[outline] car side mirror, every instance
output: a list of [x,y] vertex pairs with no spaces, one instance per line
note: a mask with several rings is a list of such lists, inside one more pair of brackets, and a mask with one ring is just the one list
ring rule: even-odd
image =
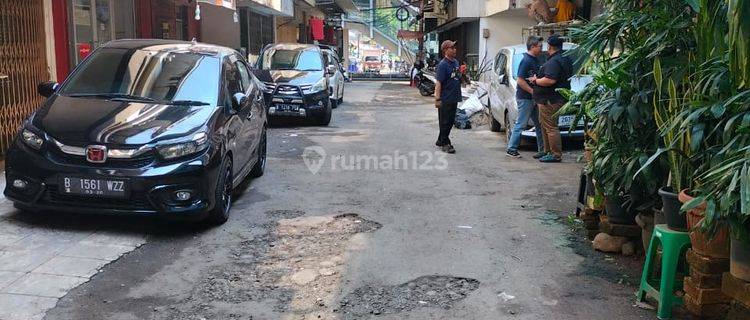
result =
[[329,65],[327,68],[327,73],[332,75],[335,74],[338,69],[335,65]]
[[499,83],[507,86],[509,83],[508,78],[506,74],[503,74],[499,76]]
[[241,109],[242,107],[246,102],[247,96],[243,93],[235,93],[232,97],[232,108],[237,111]]
[[55,92],[58,87],[58,83],[50,81],[40,83],[37,87],[37,90],[40,95],[48,98],[52,96]]

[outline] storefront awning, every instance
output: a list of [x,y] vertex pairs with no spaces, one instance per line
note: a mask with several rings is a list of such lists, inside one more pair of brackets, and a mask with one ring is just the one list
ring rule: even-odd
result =
[[210,4],[224,7],[232,10],[236,10],[236,4],[235,0],[197,0],[197,3],[202,4]]
[[463,18],[455,18],[440,25],[435,28],[436,29],[431,30],[427,30],[424,32],[429,33],[441,33],[445,31],[449,30],[462,24],[466,22],[470,22],[473,21],[478,20],[478,18],[470,17],[465,17]]
[[293,0],[238,0],[237,7],[247,7],[261,14],[278,16],[293,17],[294,15],[294,4]]
[[315,0],[316,6],[327,14],[338,14],[354,12],[358,11],[357,7],[352,0]]

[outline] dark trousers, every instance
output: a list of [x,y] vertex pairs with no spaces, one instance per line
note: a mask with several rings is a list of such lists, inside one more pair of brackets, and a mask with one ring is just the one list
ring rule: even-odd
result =
[[453,103],[442,103],[438,109],[439,125],[439,135],[437,140],[436,145],[441,146],[451,144],[451,142],[449,138],[450,132],[454,124],[457,110],[457,104],[459,104],[455,102]]

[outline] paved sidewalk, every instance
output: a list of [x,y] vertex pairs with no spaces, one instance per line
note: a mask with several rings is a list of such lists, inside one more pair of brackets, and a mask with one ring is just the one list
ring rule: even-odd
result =
[[86,223],[85,216],[45,214],[25,214],[14,209],[12,203],[3,197],[1,193],[5,186],[5,178],[0,176],[0,320],[20,320],[41,319],[47,310],[55,306],[58,299],[77,286],[86,282],[104,266],[145,243],[146,237],[142,234],[125,231],[111,230],[99,230]]

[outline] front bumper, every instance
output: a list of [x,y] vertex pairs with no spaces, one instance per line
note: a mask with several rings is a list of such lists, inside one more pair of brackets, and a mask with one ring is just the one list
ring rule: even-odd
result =
[[[569,127],[559,127],[561,139],[572,140],[583,139],[585,135],[585,132],[582,126],[572,131],[569,130]],[[534,140],[536,139],[536,129],[537,128],[533,127],[523,131],[522,130],[521,137],[525,139]]]
[[[19,208],[31,211],[62,211],[79,213],[123,215],[128,214],[160,216],[182,220],[199,220],[205,218],[214,205],[214,192],[221,159],[217,152],[205,151],[201,154],[186,159],[163,163],[155,161],[140,167],[115,167],[104,164],[96,166],[80,162],[61,163],[52,150],[33,150],[17,140],[8,151],[6,161],[6,187],[3,194]],[[126,181],[129,191],[127,198],[108,198],[65,194],[60,192],[58,179],[62,176],[72,176],[105,179],[116,179]],[[191,190],[193,195],[188,201],[178,201],[173,198],[174,192],[180,190]],[[27,188],[21,189],[12,186],[15,179],[21,179],[28,183]]]
[[289,95],[275,94],[272,98],[272,102],[268,107],[267,114],[271,117],[316,117],[325,113],[330,102],[330,98],[328,90],[324,90],[316,93],[301,95]]

